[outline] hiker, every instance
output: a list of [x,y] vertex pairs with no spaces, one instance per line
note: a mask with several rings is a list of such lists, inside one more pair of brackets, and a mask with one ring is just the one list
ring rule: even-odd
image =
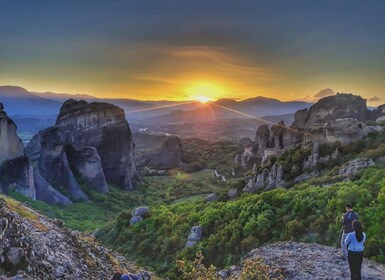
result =
[[366,240],[366,236],[362,228],[361,222],[355,219],[352,223],[352,227],[354,231],[348,234],[344,242],[348,249],[348,260],[351,276],[351,280],[361,280],[361,269],[363,258],[364,244]]
[[343,228],[343,232],[341,240],[341,242],[342,258],[346,260],[348,256],[348,252],[347,247],[344,243],[344,242],[346,238],[349,233],[353,232],[352,223],[354,220],[358,220],[359,218],[357,214],[353,211],[353,207],[351,204],[347,204],[346,207],[346,213],[342,216]]

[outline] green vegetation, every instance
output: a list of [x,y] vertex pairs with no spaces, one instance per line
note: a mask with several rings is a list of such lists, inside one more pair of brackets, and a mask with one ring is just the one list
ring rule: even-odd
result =
[[[220,268],[237,263],[242,256],[251,249],[272,241],[289,240],[335,245],[338,234],[341,227],[340,219],[346,202],[354,203],[364,225],[368,236],[365,255],[385,263],[385,234],[383,230],[385,219],[385,170],[382,166],[367,169],[356,182],[343,182],[324,187],[305,183],[290,189],[280,189],[252,195],[244,195],[236,201],[207,203],[181,203],[173,205],[162,205],[151,209],[151,216],[143,221],[133,226],[128,226],[131,215],[129,210],[122,212],[117,218],[102,229],[98,234],[99,239],[106,244],[142,264],[153,267],[165,276],[176,279],[181,275],[175,260],[191,261],[200,250],[205,257],[204,264],[212,264]],[[190,229],[193,225],[201,225],[203,229],[204,239],[193,248],[183,249]]]
[[170,204],[179,200],[184,201],[195,200],[200,199],[193,195],[205,194],[213,192],[219,192],[224,190],[223,186],[211,180],[212,172],[208,170],[189,174],[176,170],[172,176],[149,177],[145,178],[145,184],[140,185],[132,192],[127,192],[114,188],[110,187],[110,193],[106,194],[102,194],[91,190],[86,187],[82,187],[90,197],[90,200],[86,202],[77,202],[70,206],[65,208],[57,206],[52,206],[40,201],[35,201],[17,193],[11,193],[10,196],[20,201],[28,202],[34,208],[43,212],[49,217],[63,220],[67,227],[75,230],[86,231],[90,232],[103,225],[107,222],[115,218],[121,211],[144,205],[150,206],[162,204]]

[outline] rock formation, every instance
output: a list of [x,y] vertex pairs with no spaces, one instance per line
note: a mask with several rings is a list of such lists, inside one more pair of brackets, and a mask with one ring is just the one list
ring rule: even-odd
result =
[[375,165],[375,162],[370,158],[357,158],[353,160],[346,163],[341,167],[339,171],[339,175],[348,176],[356,174],[356,173],[365,168]]
[[185,245],[185,248],[191,247],[195,245],[197,242],[201,240],[202,236],[202,230],[201,226],[193,226],[190,231],[188,238],[188,240]]
[[20,193],[33,199],[36,199],[36,192],[33,175],[33,169],[28,157],[23,155],[23,145],[22,141],[17,134],[17,128],[13,120],[9,118],[4,110],[4,106],[0,102],[0,192],[7,193],[10,191],[14,191]]
[[0,164],[7,160],[22,156],[23,154],[23,145],[22,141],[18,136],[16,131],[17,129],[16,124],[9,118],[4,110],[4,106],[0,102]]
[[58,204],[67,205],[72,202],[67,199],[78,200],[87,200],[88,196],[82,189],[78,182],[78,178],[82,178],[89,188],[104,193],[109,191],[107,183],[114,185],[126,190],[132,190],[134,181],[140,178],[136,170],[134,151],[134,145],[129,126],[126,120],[122,109],[113,105],[105,103],[89,103],[82,101],[68,100],[63,104],[55,126],[43,130],[33,137],[25,150],[26,155],[31,159],[35,168],[35,183],[37,190],[36,198],[51,204]]
[[136,168],[134,149],[134,144],[129,125],[125,117],[124,110],[112,104],[95,102],[89,103],[82,101],[68,100],[63,104],[55,125],[63,130],[65,140],[76,147],[94,147],[98,152],[106,181],[125,190],[133,190],[134,182],[140,178]]
[[8,193],[11,191],[13,191],[36,200],[36,190],[34,180],[33,168],[27,156],[21,156],[19,157],[7,160],[1,164],[0,169],[0,191],[3,193]]
[[[317,244],[311,244],[292,242],[278,242],[251,251],[242,259],[262,259],[264,263],[270,266],[272,275],[278,270],[283,271],[285,279],[289,280],[300,279],[312,279],[316,280],[327,279],[332,279],[349,280],[350,276],[349,269],[346,261],[339,258],[339,251],[331,247]],[[362,269],[362,274],[365,275],[365,279],[379,280],[384,279],[385,271],[385,266],[376,262],[364,258]],[[230,269],[221,271],[222,279],[227,279],[227,277],[236,277],[242,274],[242,266],[232,266]]]
[[328,142],[334,142],[338,141],[342,143],[347,143],[363,139],[364,136],[373,131],[378,131],[381,127],[369,127],[362,122],[374,119],[377,115],[381,115],[379,108],[375,113],[367,109],[366,100],[361,97],[350,94],[338,94],[320,99],[317,103],[313,105],[308,109],[301,110],[296,112],[293,123],[291,127],[304,132],[304,136],[306,140]]
[[182,163],[183,149],[181,141],[179,137],[175,136],[169,136],[163,144],[158,152],[151,154],[143,155],[137,159],[139,167],[146,167],[150,169],[161,170],[168,170],[176,168],[181,167]]
[[91,237],[66,229],[61,221],[50,219],[33,210],[22,203],[6,198],[6,200],[0,198],[0,234],[1,238],[0,247],[0,279],[7,279],[40,279],[50,280],[59,279],[110,279],[115,270],[126,270],[132,273],[138,273],[140,268],[129,262],[123,257],[97,244]]
[[139,207],[135,209],[134,209],[131,214],[132,216],[130,220],[130,225],[133,225],[141,221],[150,215],[150,211],[148,207]]

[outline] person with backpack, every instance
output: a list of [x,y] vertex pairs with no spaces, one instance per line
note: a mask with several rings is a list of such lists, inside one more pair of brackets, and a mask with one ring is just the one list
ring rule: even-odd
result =
[[348,251],[347,247],[344,242],[346,238],[349,233],[353,232],[352,223],[354,220],[358,220],[359,219],[358,214],[353,211],[353,207],[351,204],[347,204],[345,210],[346,208],[346,213],[342,216],[343,228],[343,232],[341,240],[341,242],[342,258],[346,260],[348,256]]
[[348,260],[351,276],[351,280],[361,280],[361,269],[363,258],[364,244],[366,240],[366,235],[363,231],[362,225],[359,220],[354,220],[352,223],[353,232],[349,233],[343,243],[348,247]]

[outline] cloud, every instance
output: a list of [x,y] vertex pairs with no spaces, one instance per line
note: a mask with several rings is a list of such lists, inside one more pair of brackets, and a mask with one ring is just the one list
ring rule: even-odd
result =
[[321,98],[333,95],[336,93],[332,90],[333,89],[327,88],[322,90],[313,96],[316,98]]
[[376,96],[373,96],[368,98],[368,102],[377,102],[382,101],[382,99]]

